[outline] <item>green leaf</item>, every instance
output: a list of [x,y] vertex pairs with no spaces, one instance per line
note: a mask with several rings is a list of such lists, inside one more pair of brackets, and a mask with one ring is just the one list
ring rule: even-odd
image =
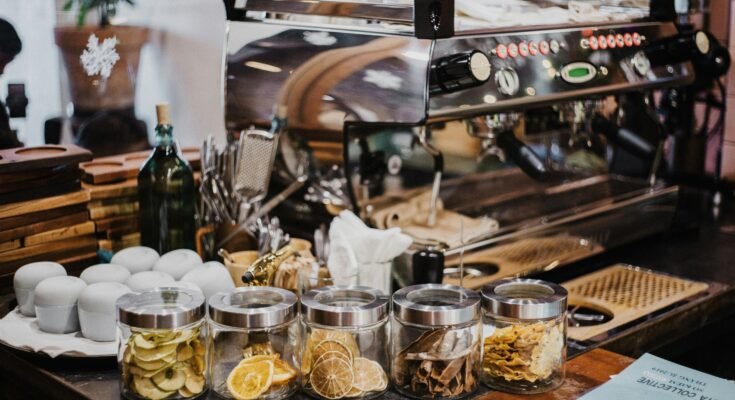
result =
[[74,0],[69,0],[64,4],[63,9],[63,11],[69,11],[71,10],[73,6]]
[[87,15],[89,10],[87,2],[82,1],[81,3],[80,1],[80,7],[78,12],[77,21],[77,26],[79,27],[83,27],[85,23]]

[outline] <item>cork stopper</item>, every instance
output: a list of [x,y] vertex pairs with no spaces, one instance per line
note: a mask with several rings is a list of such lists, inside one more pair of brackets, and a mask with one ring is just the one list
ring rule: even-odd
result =
[[169,107],[169,103],[162,103],[156,105],[156,110],[158,125],[170,125]]

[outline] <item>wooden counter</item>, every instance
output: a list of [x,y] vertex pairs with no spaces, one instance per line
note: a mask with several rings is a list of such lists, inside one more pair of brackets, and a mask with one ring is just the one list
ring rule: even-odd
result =
[[635,360],[603,349],[595,349],[571,360],[567,363],[566,378],[562,386],[553,391],[535,395],[515,395],[497,392],[493,392],[477,397],[478,400],[560,400],[575,399],[587,392],[609,380],[611,376],[619,373]]

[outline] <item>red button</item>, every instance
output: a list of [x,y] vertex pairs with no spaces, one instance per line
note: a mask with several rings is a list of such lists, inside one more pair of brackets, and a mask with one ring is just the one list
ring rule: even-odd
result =
[[605,36],[604,35],[600,35],[598,38],[599,46],[600,49],[606,49],[608,46],[608,44]]
[[538,46],[535,42],[531,41],[528,45],[528,48],[530,55],[534,56],[538,54],[539,51]]
[[611,34],[607,36],[607,43],[609,48],[611,48],[611,49],[616,47],[616,41],[614,35]]
[[547,41],[544,40],[539,43],[539,50],[542,55],[547,55],[549,52],[549,45]]
[[633,39],[631,35],[632,34],[626,33],[624,36],[624,38],[625,46],[629,47],[633,46]]
[[518,55],[518,47],[516,44],[512,43],[507,46],[508,50],[508,55],[513,58],[517,57]]
[[518,50],[520,55],[524,57],[528,56],[529,55],[529,51],[527,43],[523,42],[521,42],[518,46]]
[[635,32],[632,36],[633,43],[636,47],[637,46],[641,45],[641,37],[639,33]]
[[597,50],[599,47],[599,42],[597,38],[598,37],[592,36],[589,39],[589,47],[593,50]]
[[496,48],[495,53],[499,58],[504,59],[508,56],[508,50],[506,46],[502,44],[499,44]]
[[622,34],[617,34],[615,38],[617,47],[621,48],[625,46],[625,43],[624,38]]

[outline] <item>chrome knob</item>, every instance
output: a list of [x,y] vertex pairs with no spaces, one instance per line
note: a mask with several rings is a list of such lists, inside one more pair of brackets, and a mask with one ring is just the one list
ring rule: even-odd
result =
[[502,94],[508,96],[512,96],[518,93],[520,86],[519,78],[517,73],[514,69],[510,68],[504,68],[496,72],[495,77],[495,81],[498,91]]

